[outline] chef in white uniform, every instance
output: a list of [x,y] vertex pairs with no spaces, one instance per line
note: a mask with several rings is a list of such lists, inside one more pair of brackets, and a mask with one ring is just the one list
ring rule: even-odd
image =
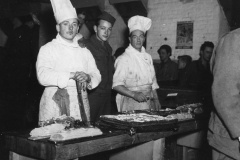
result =
[[[146,31],[150,29],[152,22],[149,18],[141,16],[134,16],[129,19],[128,24],[129,29],[130,33],[129,37],[130,43],[123,54],[116,59],[115,66],[115,71],[113,79],[113,89],[119,93],[116,98],[117,106],[119,111],[139,110],[148,109],[153,109],[158,110],[162,107],[159,102],[157,93],[156,91],[159,87],[156,80],[155,72],[152,59],[143,46],[145,39],[145,35]],[[164,148],[165,140],[166,139],[162,138],[157,140],[151,141],[147,143],[130,148],[111,156],[110,160],[116,160],[123,159],[127,160],[138,159],[149,159],[160,160],[164,159]]]
[[71,0],[51,0],[55,18],[57,23],[56,28],[58,33],[55,39],[43,46],[40,49],[36,65],[37,71],[37,77],[40,84],[46,87],[42,96],[40,104],[39,121],[50,119],[64,114],[72,116],[76,118],[80,118],[80,112],[77,94],[76,81],[79,81],[85,83],[88,89],[93,89],[99,84],[101,80],[101,76],[99,71],[96,66],[95,61],[91,53],[88,49],[79,47],[79,46],[75,37],[78,33],[79,25],[75,8],[74,9],[70,1]]
[[120,93],[116,98],[117,106],[119,111],[133,110],[150,109],[155,109],[157,110],[161,108],[156,91],[159,87],[156,80],[155,72],[153,64],[152,57],[148,54],[143,46],[145,39],[145,34],[147,30],[151,27],[152,22],[149,18],[141,16],[135,16],[130,18],[128,22],[128,26],[130,31],[130,35],[129,37],[130,43],[123,54],[116,59],[115,66],[115,71],[113,79],[113,89]]

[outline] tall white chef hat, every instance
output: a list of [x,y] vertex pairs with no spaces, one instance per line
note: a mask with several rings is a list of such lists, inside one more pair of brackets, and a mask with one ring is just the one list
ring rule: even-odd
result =
[[152,22],[152,20],[151,19],[146,17],[140,16],[136,15],[138,16],[135,16],[131,17],[128,21],[128,25],[130,32],[130,33],[135,30],[140,30],[144,32],[145,34],[146,32],[146,31],[150,29]]
[[75,8],[72,5],[70,1],[71,0],[51,0],[51,2],[54,14],[57,24],[59,24],[65,20],[75,18],[77,19],[78,18],[76,12]]

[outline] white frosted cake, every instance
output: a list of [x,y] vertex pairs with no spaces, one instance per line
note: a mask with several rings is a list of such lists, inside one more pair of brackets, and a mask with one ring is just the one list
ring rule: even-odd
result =
[[72,129],[64,131],[59,132],[61,133],[56,133],[51,135],[50,139],[54,141],[60,141],[72,139],[77,138],[88,137],[92,137],[97,135],[101,135],[102,133],[102,131],[100,129],[96,128],[81,128],[77,129]]
[[46,126],[33,129],[30,133],[31,137],[39,137],[50,136],[52,134],[60,132],[63,130],[64,130],[65,126],[66,125],[60,124],[53,124]]
[[41,137],[50,137],[51,140],[56,140],[56,141],[72,139],[77,138],[85,137],[89,137],[99,135],[103,134],[102,133],[100,129],[95,127],[96,128],[84,128],[82,123],[78,118],[77,120],[72,117],[64,115],[64,116],[57,117],[53,117],[52,119],[40,122],[42,123],[41,127],[33,129],[30,133],[30,136],[32,136],[28,139],[33,139],[33,140],[37,139],[41,139]]

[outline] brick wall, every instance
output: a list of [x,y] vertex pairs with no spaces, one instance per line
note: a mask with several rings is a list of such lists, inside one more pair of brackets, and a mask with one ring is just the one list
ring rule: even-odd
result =
[[[148,0],[148,17],[152,19],[153,23],[151,28],[148,33],[147,40],[147,51],[152,55],[153,59],[158,60],[159,58],[157,51],[161,45],[166,44],[170,45],[173,50],[172,59],[177,59],[177,55],[191,55],[195,59],[199,58],[199,49],[201,44],[205,41],[211,41],[215,44],[217,43],[219,36],[229,31],[228,23],[220,5],[217,0],[194,0],[190,3],[183,3],[178,0]],[[193,21],[194,25],[193,40],[193,49],[175,49],[176,43],[176,30],[178,21]]]
[[[159,47],[163,44],[169,44],[173,50],[172,59],[177,59],[177,56],[186,54],[191,55],[196,60],[199,56],[199,49],[201,44],[205,41],[211,41],[216,44],[219,37],[229,31],[229,27],[226,18],[222,9],[217,0],[193,0],[193,2],[187,3],[183,3],[178,0],[148,0],[148,17],[152,19],[153,23],[151,28],[148,33],[147,38],[147,51],[152,55],[153,59],[158,60],[159,58],[157,51]],[[115,25],[114,25],[112,33],[109,39],[109,42],[113,49],[113,55],[116,49],[122,46],[126,45],[126,30],[128,30],[127,26],[124,22],[122,18],[113,6],[109,4],[109,0],[101,0],[101,4],[99,7],[113,15],[116,19]],[[194,21],[193,45],[193,49],[175,49],[176,41],[176,30],[178,21]],[[49,40],[45,34],[44,29],[40,29],[40,46]],[[41,4],[42,12],[52,12],[51,4]],[[45,29],[45,23],[44,26]]]

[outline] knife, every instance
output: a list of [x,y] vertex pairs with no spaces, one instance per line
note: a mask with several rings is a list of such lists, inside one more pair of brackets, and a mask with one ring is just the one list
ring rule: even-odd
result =
[[84,126],[87,127],[91,127],[90,120],[90,107],[89,103],[88,98],[86,87],[86,82],[82,83],[78,81],[76,81],[77,90],[78,94],[78,98],[79,104],[80,113],[82,120]]

